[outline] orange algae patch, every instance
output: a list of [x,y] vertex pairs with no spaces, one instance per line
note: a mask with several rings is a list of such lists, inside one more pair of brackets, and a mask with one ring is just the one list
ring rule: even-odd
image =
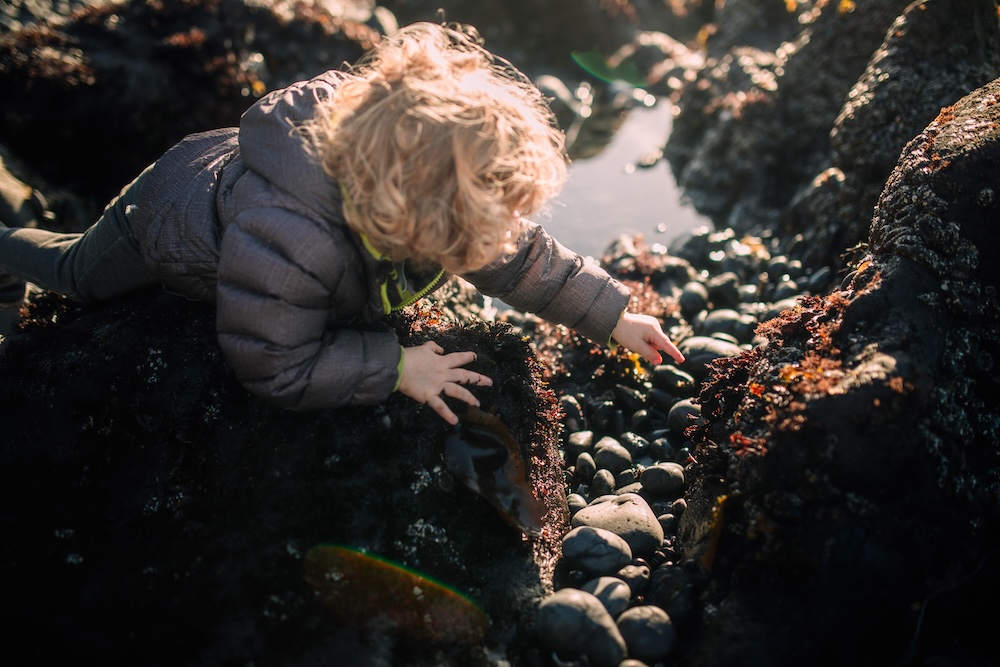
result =
[[366,630],[438,644],[472,644],[484,640],[490,624],[489,617],[475,602],[454,589],[391,561],[347,547],[322,545],[311,549],[304,558],[305,581],[316,593],[322,604],[340,621],[360,626]]

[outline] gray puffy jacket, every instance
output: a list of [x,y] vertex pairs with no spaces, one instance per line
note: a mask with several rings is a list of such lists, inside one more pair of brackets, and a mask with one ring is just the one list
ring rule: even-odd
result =
[[[381,289],[388,278],[387,261],[376,258],[344,223],[339,187],[313,158],[294,126],[311,117],[317,105],[328,103],[345,74],[332,71],[266,95],[244,114],[239,127],[188,136],[162,156],[140,188],[135,221],[137,238],[147,263],[169,289],[193,298],[216,300],[219,343],[227,359],[247,389],[292,410],[383,402],[396,386],[401,350],[394,332],[379,324],[386,312]],[[516,251],[465,277],[482,292],[517,308],[572,328],[594,340],[605,344],[628,302],[628,290],[600,268],[566,249],[536,224],[524,222]]]

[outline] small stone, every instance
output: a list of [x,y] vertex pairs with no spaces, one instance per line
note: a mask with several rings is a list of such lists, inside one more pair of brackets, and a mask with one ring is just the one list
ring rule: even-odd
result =
[[636,481],[632,483],[617,487],[614,493],[619,495],[626,494],[641,494],[642,490],[642,486],[641,483]]
[[595,474],[591,483],[591,492],[594,494],[602,495],[611,493],[615,488],[615,477],[608,469],[600,469]]
[[670,429],[677,434],[683,434],[685,429],[697,423],[701,418],[701,407],[690,398],[679,401],[673,406],[668,414],[667,422]]
[[706,284],[710,301],[715,309],[733,307],[738,305],[740,301],[739,287],[741,283],[739,276],[734,271],[727,271],[711,277]]
[[593,502],[575,514],[571,521],[573,528],[587,526],[604,529],[622,538],[629,546],[633,555],[637,557],[643,557],[650,554],[662,545],[664,533],[652,510],[644,499],[636,493],[625,493],[620,495],[611,496],[608,500],[598,503]]
[[633,597],[641,594],[644,590],[651,576],[651,571],[649,566],[645,564],[632,563],[619,570],[616,576],[628,585]]
[[631,467],[633,462],[632,457],[626,448],[619,443],[616,439],[606,436],[599,441],[595,446],[594,460],[598,469],[603,468],[608,469],[612,474],[616,474],[627,468]]
[[569,395],[565,395],[559,399],[564,413],[564,422],[567,432],[572,433],[579,430],[584,425],[583,411],[582,407],[576,397]]
[[[563,558],[569,567],[598,576],[613,574],[632,561],[632,550],[625,539],[606,529],[588,526],[579,526],[569,531],[562,539]],[[578,510],[577,515],[587,509]]]
[[[654,387],[666,392],[670,395],[680,397],[691,397],[697,392],[697,383],[692,375],[670,364],[655,366],[652,373],[651,381]],[[650,398],[657,398],[650,392]]]
[[721,308],[708,313],[703,320],[699,322],[697,329],[699,335],[709,336],[721,333],[731,335],[737,342],[746,342],[750,340],[758,323],[754,316],[741,313],[734,309],[728,308]]
[[587,501],[585,497],[577,493],[572,493],[567,496],[567,503],[570,514],[571,515],[575,514],[579,509],[581,509],[587,505]]
[[645,454],[649,448],[649,441],[645,438],[631,431],[626,431],[619,436],[619,443],[628,450],[629,454],[634,458]]
[[598,598],[587,592],[565,587],[545,599],[539,606],[537,617],[538,634],[542,642],[562,659],[586,658],[593,667],[617,667],[627,656],[626,644],[612,617]]
[[678,521],[678,518],[674,515],[669,513],[657,515],[657,519],[665,535],[676,533]]
[[664,565],[655,569],[651,574],[650,581],[645,592],[645,597],[648,602],[664,609],[671,618],[681,622],[691,614],[695,606],[696,592],[690,576],[684,568],[676,565]]
[[771,297],[775,301],[781,301],[788,298],[797,297],[801,292],[801,291],[796,281],[791,279],[785,279],[778,282]]
[[677,640],[677,633],[668,614],[657,606],[651,605],[642,605],[627,610],[618,617],[618,628],[627,646],[629,655],[647,662],[656,662],[664,658],[674,650]]
[[662,461],[670,461],[674,460],[677,454],[677,449],[673,443],[666,437],[659,437],[650,442],[650,453],[655,460]]
[[672,502],[668,513],[675,515],[679,519],[687,507],[687,501],[683,498],[678,498]]
[[688,373],[697,381],[705,379],[708,373],[707,364],[716,359],[724,357],[735,357],[742,353],[743,349],[738,345],[731,342],[727,342],[711,336],[693,336],[681,341],[679,348],[686,360],[681,364],[681,369]]
[[761,321],[765,321],[778,316],[784,311],[795,307],[798,302],[798,296],[793,296],[783,299],[774,301],[768,309],[761,317]]
[[684,316],[689,319],[707,307],[709,297],[707,288],[700,282],[692,281],[685,284],[678,299],[678,303]]
[[582,453],[591,451],[593,447],[594,437],[593,431],[587,430],[570,432],[565,447],[567,458],[571,460],[575,457],[577,457]]
[[619,404],[623,406],[631,413],[636,411],[643,407],[646,401],[645,396],[638,390],[624,385],[618,384],[613,389],[614,394]]
[[810,275],[808,279],[807,289],[814,294],[820,294],[825,292],[829,287],[834,275],[832,269],[827,266],[822,266]]
[[629,468],[619,472],[615,479],[615,488],[621,488],[633,484],[638,480],[639,472],[634,468]]
[[677,498],[683,496],[686,485],[683,466],[674,462],[662,462],[646,468],[641,472],[639,479],[645,491],[651,496],[657,498]]
[[603,576],[591,580],[580,586],[581,590],[592,594],[599,599],[612,617],[616,618],[628,608],[633,593],[629,585],[619,577]]
[[596,472],[597,468],[595,461],[592,455],[586,451],[577,456],[575,468],[575,478],[584,483],[589,483]]

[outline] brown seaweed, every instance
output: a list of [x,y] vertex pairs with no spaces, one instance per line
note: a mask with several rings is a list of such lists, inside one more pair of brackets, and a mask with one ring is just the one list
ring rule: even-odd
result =
[[454,432],[445,437],[444,456],[448,470],[466,486],[492,503],[509,523],[529,536],[541,535],[546,507],[533,493],[519,445],[500,417],[469,406]]

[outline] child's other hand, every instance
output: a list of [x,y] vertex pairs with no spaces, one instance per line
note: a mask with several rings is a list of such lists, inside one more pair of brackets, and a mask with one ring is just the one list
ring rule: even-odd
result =
[[404,348],[402,368],[398,391],[418,402],[429,406],[448,423],[454,425],[458,423],[458,418],[443,399],[444,395],[457,399],[478,407],[480,403],[471,392],[462,385],[492,386],[493,382],[491,378],[461,367],[477,359],[474,352],[458,352],[446,354],[441,346],[431,341],[419,346]]
[[684,362],[684,358],[678,348],[673,344],[662,330],[660,322],[655,318],[651,316],[626,312],[619,321],[612,333],[613,339],[625,347],[637,353],[652,364],[662,364],[661,350],[665,352],[678,363]]

